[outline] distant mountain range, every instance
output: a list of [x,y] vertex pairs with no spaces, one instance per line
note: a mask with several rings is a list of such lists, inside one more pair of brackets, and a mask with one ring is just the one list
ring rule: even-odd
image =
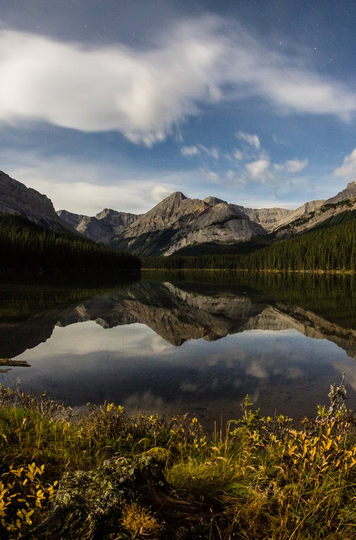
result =
[[215,197],[209,197],[203,200],[188,198],[180,192],[173,193],[145,214],[138,215],[106,209],[92,217],[76,214],[63,210],[56,212],[51,201],[45,196],[27,187],[0,171],[0,215],[11,214],[20,215],[44,227],[54,230],[65,230],[82,235],[95,241],[132,252],[140,256],[150,256],[178,254],[182,250],[190,249],[193,255],[195,248],[215,245],[228,247],[242,245],[250,242],[257,243],[269,243],[277,239],[288,237],[319,227],[328,222],[341,220],[346,216],[354,216],[356,208],[356,181],[349,183],[345,189],[330,199],[307,202],[295,210],[289,210],[281,208],[261,209],[253,209],[228,203]]

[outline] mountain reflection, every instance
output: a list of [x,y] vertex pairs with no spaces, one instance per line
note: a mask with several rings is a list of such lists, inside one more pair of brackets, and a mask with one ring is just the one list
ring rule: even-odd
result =
[[[0,325],[0,359],[13,358],[47,340],[51,337],[55,326],[65,327],[70,325],[87,321],[93,321],[104,328],[110,328],[137,323],[144,324],[169,343],[178,347],[188,340],[203,339],[207,341],[215,341],[230,335],[249,330],[262,330],[279,331],[293,329],[308,337],[332,341],[346,352],[348,356],[356,358],[356,330],[347,326],[349,319],[342,316],[342,305],[333,305],[322,315],[315,310],[305,308],[305,302],[277,298],[273,295],[238,292],[232,287],[207,287],[207,292],[203,292],[200,284],[167,282],[141,281],[117,290],[112,290],[85,300],[77,304],[38,312],[19,320],[3,321]],[[332,311],[337,312],[337,317],[332,317]]]
[[156,276],[117,287],[77,289],[18,288],[12,291],[0,287],[0,380],[4,386],[20,386],[25,391],[48,391],[52,397],[73,406],[81,406],[88,402],[101,404],[106,398],[131,409],[168,414],[195,413],[206,424],[212,425],[213,419],[237,417],[240,404],[248,392],[256,407],[261,407],[263,414],[272,414],[275,410],[299,419],[303,414],[314,415],[317,403],[326,404],[329,385],[342,379],[341,374],[345,371],[350,407],[356,400],[355,358],[356,354],[356,320],[354,280],[324,276],[234,275],[212,273],[204,276]]

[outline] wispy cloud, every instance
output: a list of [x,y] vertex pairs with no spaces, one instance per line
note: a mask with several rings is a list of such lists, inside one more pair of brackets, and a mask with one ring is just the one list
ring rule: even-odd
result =
[[203,154],[215,160],[219,160],[220,158],[220,153],[218,149],[219,148],[213,147],[210,148],[200,144],[196,145],[190,146],[185,146],[181,148],[181,152],[183,156],[197,156]]
[[345,156],[343,163],[341,166],[334,170],[333,174],[335,177],[339,177],[344,178],[348,180],[355,180],[356,176],[356,147],[349,156]]
[[270,163],[267,159],[259,159],[246,165],[246,169],[250,175],[253,179],[259,179],[264,178],[264,176],[269,167]]
[[243,154],[241,150],[236,149],[233,154],[233,156],[236,160],[241,161],[243,158]]
[[[93,216],[104,208],[112,208],[119,211],[138,213],[146,212],[156,204],[176,190],[185,182],[188,186],[191,181],[191,174],[187,174],[181,171],[175,173],[154,171],[150,174],[145,174],[145,179],[132,181],[132,173],[126,175],[124,171],[118,171],[114,165],[104,165],[100,163],[79,163],[70,158],[61,157],[47,158],[40,157],[30,153],[24,153],[20,156],[4,156],[0,150],[0,160],[3,164],[7,160],[6,172],[17,180],[34,189],[48,196],[52,201],[56,210],[65,209],[75,213]],[[137,171],[137,177],[143,176]]]
[[240,131],[236,133],[236,137],[242,141],[246,142],[248,144],[258,150],[261,148],[261,144],[259,138],[256,134],[251,134],[244,132]]
[[[258,97],[277,107],[279,112],[317,115],[330,114],[348,122],[356,113],[356,92],[342,81],[331,78],[306,65],[301,57],[269,49],[265,43],[253,37],[237,23],[228,22],[216,17],[206,16],[173,23],[165,32],[155,38],[157,42],[148,50],[137,50],[118,44],[105,47],[85,47],[76,43],[59,42],[47,37],[6,29],[0,30],[0,70],[3,82],[0,86],[0,122],[16,123],[23,120],[39,120],[63,127],[86,131],[118,130],[133,142],[150,146],[165,139],[174,129],[191,115],[197,114],[201,104],[212,104],[227,99]],[[259,150],[259,138],[240,131],[239,138]],[[233,87],[237,90],[233,95],[227,88]]]
[[290,173],[294,173],[299,172],[306,168],[309,162],[308,158],[303,160],[295,159],[290,159],[292,160],[288,160],[284,163],[280,164],[274,164],[274,168],[279,171],[285,171]]
[[186,147],[182,147],[181,151],[183,156],[195,156],[200,154],[200,151],[198,147],[196,146],[184,146]]

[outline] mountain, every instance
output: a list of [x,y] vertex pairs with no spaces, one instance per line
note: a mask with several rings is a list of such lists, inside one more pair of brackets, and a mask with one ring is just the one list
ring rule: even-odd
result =
[[65,210],[61,210],[57,212],[58,216],[64,221],[84,236],[96,242],[100,242],[105,244],[109,243],[112,238],[122,232],[134,222],[139,216],[130,213],[120,212],[110,209],[104,209],[94,217],[90,217],[85,215],[80,215],[69,212]]
[[129,251],[142,257],[178,254],[232,253],[255,250],[257,246],[261,246],[311,230],[356,219],[356,181],[349,183],[346,188],[327,200],[310,201],[295,210],[276,208],[253,209],[229,203],[216,197],[208,197],[203,200],[188,198],[180,192],[173,193],[145,214],[139,215],[106,209],[93,216],[80,215],[63,210],[56,212],[51,201],[45,196],[13,179],[4,172],[0,172],[0,215],[13,214],[21,216],[48,229],[74,232],[99,243],[103,243],[115,248]]
[[257,246],[272,243],[282,238],[288,238],[310,230],[356,219],[356,181],[347,185],[347,188],[328,200],[317,200],[308,202],[293,211],[281,208],[261,209],[254,209],[227,203],[221,199],[210,197],[203,200],[186,198],[182,193],[174,193],[140,218],[112,242],[113,246],[133,252],[140,256],[171,255],[175,253],[182,255],[190,255],[210,253],[234,253],[244,251],[243,243],[248,251],[255,250]]
[[[356,208],[356,180],[348,184],[346,188],[333,197],[326,200],[308,202],[302,207],[294,212],[294,216],[289,216],[288,220],[282,220],[274,230],[277,238],[289,237],[316,228],[332,223],[338,223],[345,218],[352,217]],[[297,212],[304,207],[304,212]]]
[[254,209],[239,207],[243,213],[244,213],[252,220],[262,225],[268,233],[273,232],[298,220],[303,219],[310,214],[314,212],[324,204],[325,200],[314,200],[306,203],[294,210],[290,210],[281,208],[261,209]]
[[203,200],[189,198],[178,191],[165,199],[148,212],[140,217],[109,245],[131,251],[140,256],[163,255],[167,256],[186,246],[208,243],[231,244],[249,241],[253,237],[266,235],[266,230],[260,225],[250,220],[237,206],[215,198],[209,197]]
[[273,231],[278,225],[281,220],[286,219],[294,213],[294,211],[282,208],[272,208],[268,209],[266,208],[258,209],[246,208],[242,206],[236,206],[239,210],[251,220],[255,222],[260,224],[267,232]]
[[51,201],[47,196],[41,194],[32,188],[28,188],[23,184],[15,180],[5,173],[0,170],[0,215],[19,215],[39,225],[48,229],[59,231],[67,230],[72,232],[76,232],[67,222],[62,220],[57,214]]

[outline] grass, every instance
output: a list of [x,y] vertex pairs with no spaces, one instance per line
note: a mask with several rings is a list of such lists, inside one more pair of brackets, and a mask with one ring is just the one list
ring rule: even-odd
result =
[[[165,497],[175,506],[174,512],[165,512],[165,503],[162,497],[158,506],[150,487],[145,496],[124,492],[115,503],[114,516],[110,531],[99,537],[92,529],[77,538],[137,539],[141,538],[164,539],[178,538],[216,540],[306,540],[310,539],[343,540],[356,538],[356,415],[344,407],[345,390],[343,384],[334,386],[330,394],[331,404],[330,409],[320,408],[315,419],[306,419],[296,428],[291,419],[283,416],[262,418],[247,398],[242,406],[240,418],[229,422],[224,433],[217,432],[208,438],[197,419],[188,417],[164,418],[154,415],[127,416],[122,407],[106,402],[101,407],[88,406],[87,414],[75,417],[72,410],[53,401],[45,394],[36,397],[5,388],[0,388],[0,539],[51,538],[53,536],[36,536],[32,531],[51,514],[54,505],[58,505],[58,488],[63,478],[77,471],[101,470],[105,460],[150,456],[163,472],[164,481],[157,482],[170,488]],[[69,538],[65,533],[58,535],[52,538]]]

